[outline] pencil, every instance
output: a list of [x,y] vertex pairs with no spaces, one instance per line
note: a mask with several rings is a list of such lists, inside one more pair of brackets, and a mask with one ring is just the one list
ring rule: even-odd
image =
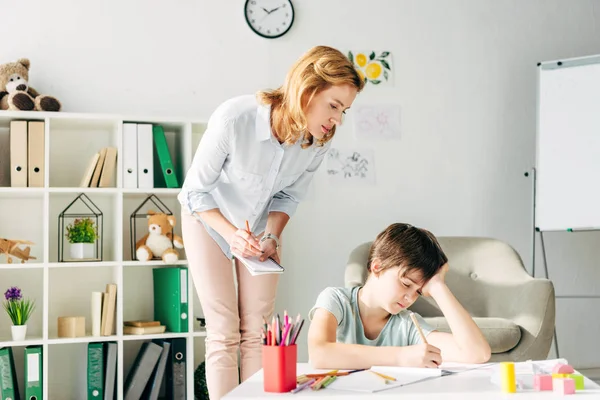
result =
[[423,342],[423,343],[428,344],[428,343],[424,334],[418,322],[414,313],[412,312],[411,311],[410,316],[420,335]]
[[249,225],[248,220],[245,221],[246,226],[246,230],[248,234],[252,234],[251,233]]
[[371,370],[369,370],[369,371],[383,379],[387,383],[388,380],[392,381],[396,381],[396,378]]

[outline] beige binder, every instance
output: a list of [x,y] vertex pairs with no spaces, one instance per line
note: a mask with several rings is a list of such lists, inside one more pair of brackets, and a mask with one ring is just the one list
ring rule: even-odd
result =
[[27,144],[28,138],[28,134],[27,121],[10,121],[10,148],[11,184],[12,187],[27,187],[28,180],[27,161],[28,148]]
[[117,158],[117,148],[113,147],[108,147],[106,150],[106,154],[104,164],[101,175],[98,187],[115,187],[115,177]]
[[45,148],[44,144],[45,132],[45,123],[42,121],[30,121],[28,124],[28,187],[44,187],[45,167]]

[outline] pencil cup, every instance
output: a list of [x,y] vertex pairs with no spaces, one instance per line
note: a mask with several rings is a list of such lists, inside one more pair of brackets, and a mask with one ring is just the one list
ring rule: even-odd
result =
[[297,376],[297,345],[293,344],[288,346],[277,346],[262,345],[262,362],[264,377],[264,392],[274,392],[279,393],[288,392],[296,388]]

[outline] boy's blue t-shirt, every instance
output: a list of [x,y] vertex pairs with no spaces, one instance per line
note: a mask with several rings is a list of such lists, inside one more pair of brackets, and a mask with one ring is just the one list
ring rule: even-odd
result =
[[[359,286],[351,288],[329,287],[323,290],[319,295],[314,306],[310,311],[308,316],[311,321],[317,308],[324,308],[333,314],[338,321],[337,334],[337,342],[344,343],[378,346],[408,346],[422,343],[418,330],[411,320],[409,311],[404,310],[395,315],[391,315],[386,324],[376,339],[372,340],[365,337],[363,325],[360,318],[357,298]],[[415,313],[424,335],[427,336],[435,330],[419,315]]]

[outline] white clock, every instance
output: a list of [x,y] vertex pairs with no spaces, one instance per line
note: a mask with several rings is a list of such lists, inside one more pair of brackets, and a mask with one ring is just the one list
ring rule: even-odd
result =
[[244,8],[245,18],[250,28],[257,34],[262,37],[272,39],[280,37],[287,33],[290,29],[294,20],[294,9],[291,0],[246,0]]

